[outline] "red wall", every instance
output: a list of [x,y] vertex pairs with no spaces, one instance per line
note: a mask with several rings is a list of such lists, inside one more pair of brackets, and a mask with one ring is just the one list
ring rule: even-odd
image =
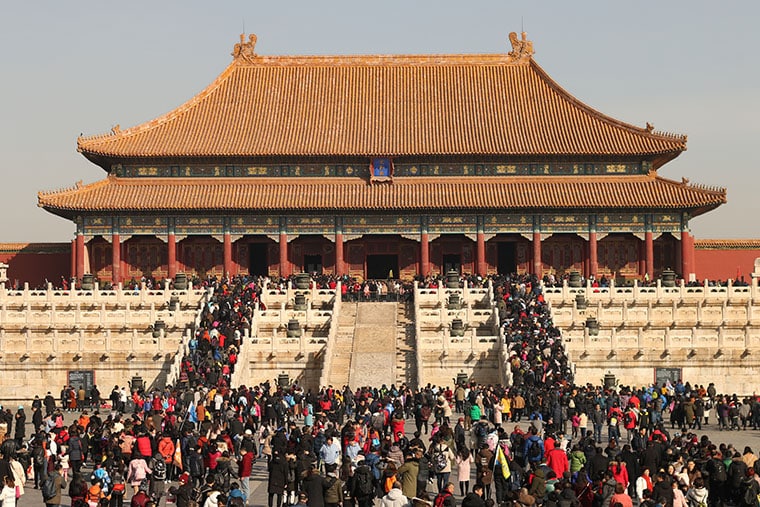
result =
[[70,263],[71,247],[70,243],[30,243],[26,244],[0,244],[0,261],[9,265],[7,276],[11,286],[17,285],[22,287],[24,282],[29,282],[30,287],[43,287],[46,281],[51,281],[56,287],[60,285],[61,277],[69,278],[70,272]]
[[760,247],[755,248],[737,249],[705,249],[695,248],[695,253],[696,275],[698,280],[711,279],[725,280],[729,278],[734,279],[744,277],[745,281],[750,282],[751,278],[750,276],[754,268],[754,262],[756,258],[760,257]]

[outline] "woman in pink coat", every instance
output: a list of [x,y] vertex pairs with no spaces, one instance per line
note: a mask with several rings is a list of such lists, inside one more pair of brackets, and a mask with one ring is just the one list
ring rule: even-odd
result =
[[134,490],[134,494],[137,494],[141,482],[147,478],[148,474],[152,473],[152,471],[148,466],[145,460],[140,455],[130,461],[128,469],[127,480],[132,486]]

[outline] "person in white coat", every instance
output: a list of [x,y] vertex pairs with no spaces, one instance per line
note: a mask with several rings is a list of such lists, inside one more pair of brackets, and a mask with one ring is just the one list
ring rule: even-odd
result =
[[410,506],[409,499],[403,495],[402,491],[402,487],[401,483],[396,481],[390,491],[381,499],[381,507],[406,507]]

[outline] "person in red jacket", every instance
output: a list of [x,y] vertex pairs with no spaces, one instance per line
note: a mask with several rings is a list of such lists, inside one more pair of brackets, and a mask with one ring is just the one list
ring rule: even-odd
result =
[[249,452],[244,449],[240,449],[240,458],[238,461],[238,473],[240,480],[240,488],[245,497],[245,501],[247,502],[250,495],[250,490],[249,479],[251,475],[253,462],[255,457],[253,452]]
[[400,437],[398,436],[399,434],[403,436],[404,432],[405,420],[402,411],[399,410],[394,412],[393,416],[390,424],[394,442],[398,442]]
[[564,472],[569,471],[569,463],[566,451],[562,450],[561,448],[555,447],[555,442],[552,440],[545,440],[545,449],[546,463],[555,473],[558,478],[563,476]]

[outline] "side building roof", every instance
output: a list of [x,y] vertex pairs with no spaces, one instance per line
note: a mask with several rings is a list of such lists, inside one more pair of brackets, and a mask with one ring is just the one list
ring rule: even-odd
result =
[[514,39],[512,52],[501,54],[441,55],[301,56],[261,56],[254,53],[255,38],[236,45],[233,62],[205,89],[175,110],[145,123],[123,130],[115,128],[110,134],[78,138],[78,149],[88,158],[108,169],[110,162],[132,158],[229,157],[448,156],[463,155],[502,156],[629,156],[652,158],[655,169],[686,149],[686,136],[654,132],[651,126],[641,128],[614,119],[589,107],[561,88],[533,59],[532,43]]

